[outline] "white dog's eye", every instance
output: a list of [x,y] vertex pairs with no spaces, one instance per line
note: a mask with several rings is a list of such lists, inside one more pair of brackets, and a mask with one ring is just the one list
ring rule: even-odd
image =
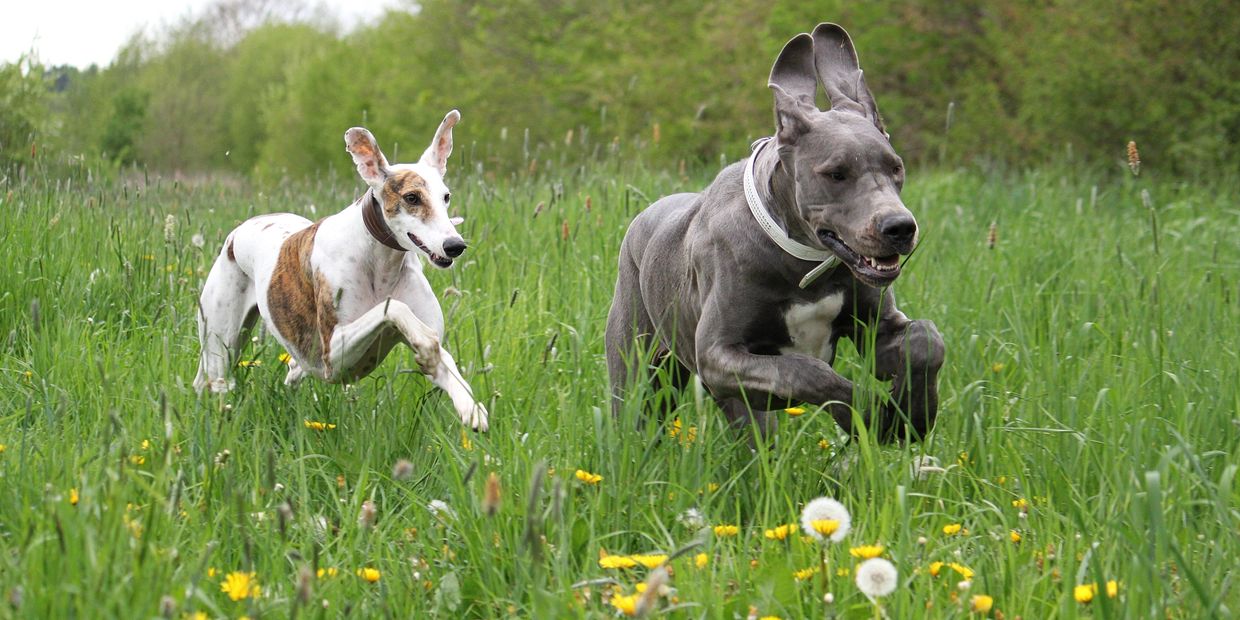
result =
[[451,196],[449,193],[445,193],[443,199],[445,203],[451,202],[450,201]]

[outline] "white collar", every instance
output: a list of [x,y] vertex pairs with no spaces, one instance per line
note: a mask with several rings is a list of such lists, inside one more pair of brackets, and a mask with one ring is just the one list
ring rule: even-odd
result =
[[801,260],[821,263],[806,274],[799,284],[800,288],[804,289],[828,269],[838,264],[840,260],[830,251],[817,249],[800,243],[792,239],[774,220],[764,207],[755,187],[754,174],[754,163],[761,150],[772,138],[768,137],[757,140],[752,147],[752,153],[744,168],[743,181],[745,197],[751,212],[768,237],[787,253]]

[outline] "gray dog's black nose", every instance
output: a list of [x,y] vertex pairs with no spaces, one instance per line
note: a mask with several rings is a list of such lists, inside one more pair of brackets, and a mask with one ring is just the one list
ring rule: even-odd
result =
[[917,231],[917,225],[915,220],[910,214],[902,213],[887,216],[879,222],[879,232],[897,247],[910,249]]
[[467,247],[466,243],[461,238],[449,238],[443,242],[443,248],[446,255],[451,258],[455,258],[461,255]]

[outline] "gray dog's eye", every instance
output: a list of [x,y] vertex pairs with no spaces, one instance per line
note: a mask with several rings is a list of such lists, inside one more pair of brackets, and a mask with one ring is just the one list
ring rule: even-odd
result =
[[836,169],[827,171],[826,174],[832,181],[838,182],[842,182],[847,180],[847,173],[842,170]]
[[403,198],[409,205],[417,206],[421,204],[421,199],[419,194],[415,193],[405,194]]

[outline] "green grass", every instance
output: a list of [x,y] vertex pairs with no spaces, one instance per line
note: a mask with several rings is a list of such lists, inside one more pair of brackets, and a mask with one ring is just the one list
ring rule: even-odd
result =
[[[1203,618],[1240,610],[1240,585],[1229,568],[1240,562],[1240,493],[1235,484],[1240,440],[1240,219],[1235,178],[1199,184],[1050,168],[1018,174],[924,173],[909,180],[905,198],[923,226],[924,242],[896,286],[901,307],[911,317],[935,319],[948,344],[939,423],[927,442],[884,447],[841,437],[827,415],[815,411],[783,421],[772,446],[754,450],[697,391],[681,395],[682,442],[655,423],[636,431],[635,406],[617,421],[608,414],[602,340],[619,243],[630,217],[657,195],[705,187],[713,170],[682,176],[628,162],[569,166],[563,158],[536,171],[498,179],[459,162],[451,180],[472,248],[453,270],[430,272],[448,318],[448,346],[492,411],[490,434],[464,434],[446,398],[413,373],[405,351],[349,390],[312,381],[287,390],[275,342],[261,339],[244,356],[262,364],[238,369],[238,389],[225,397],[196,397],[189,385],[196,367],[195,297],[225,234],[248,215],[285,210],[320,217],[350,202],[360,183],[285,184],[262,193],[228,184],[127,183],[49,176],[0,188],[0,592],[0,617],[152,617],[171,596],[177,617],[201,610],[211,617],[612,616],[602,581],[574,589],[579,582],[613,577],[629,593],[648,571],[600,569],[599,553],[669,552],[698,544],[672,563],[674,593],[659,608],[676,617],[734,618],[747,615],[873,617],[873,608],[841,569],[853,566],[848,544],[881,543],[900,572],[900,588],[882,604],[888,617],[966,617],[972,594],[988,594],[1006,618]],[[799,583],[791,574],[820,561],[815,544],[765,540],[764,529],[796,520],[802,504],[822,494],[839,498],[853,511],[853,533],[827,551],[833,605],[824,608],[821,576]],[[224,573],[255,572],[262,595],[234,603],[220,589]],[[740,536],[720,539],[679,525],[676,516],[694,507],[712,524],[739,524]],[[976,571],[970,589],[953,602],[959,576],[927,574],[933,561],[958,562]],[[1078,605],[1073,585],[1118,580],[1119,596]],[[480,502],[491,471],[503,487],[498,514],[487,517]],[[336,567],[338,575],[314,580],[308,601],[299,601],[299,570]],[[846,346],[835,366],[860,381],[868,363]],[[937,457],[946,471],[915,475],[910,465],[922,454]],[[358,526],[366,499],[378,507],[373,529]],[[456,517],[437,518],[426,507],[434,499],[448,503]],[[575,479],[578,467],[604,476],[596,487]],[[393,464],[409,459],[413,476],[394,480]],[[354,575],[363,566],[382,571],[374,585]],[[337,425],[322,432],[305,427],[306,419]],[[954,522],[965,529],[952,537],[941,530]],[[993,221],[998,243],[986,244]],[[1012,503],[1028,500],[1026,517]]]

